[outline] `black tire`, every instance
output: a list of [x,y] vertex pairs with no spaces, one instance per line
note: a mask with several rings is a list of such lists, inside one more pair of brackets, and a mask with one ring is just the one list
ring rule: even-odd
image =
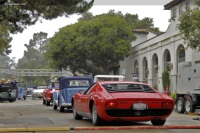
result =
[[190,97],[186,99],[184,105],[186,114],[187,113],[188,114],[190,112],[194,112],[195,110],[195,108],[193,104],[193,101]]
[[57,110],[57,106],[53,100],[53,109],[56,110]]
[[50,106],[50,102],[48,101],[46,101],[46,106]]
[[179,113],[184,113],[185,111],[184,98],[183,97],[179,97],[176,102],[176,111]]
[[64,107],[62,106],[60,106],[59,109],[60,112],[64,112]]
[[44,98],[43,100],[43,105],[47,104],[46,103],[46,100]]
[[95,104],[93,104],[92,109],[92,122],[94,126],[99,126],[103,124],[103,121],[99,116],[97,112]]
[[155,126],[163,126],[165,124],[166,120],[166,119],[162,120],[151,120],[151,123]]
[[13,102],[13,99],[9,99],[9,102]]
[[74,105],[73,103],[73,116],[75,120],[82,120],[83,117],[78,114]]

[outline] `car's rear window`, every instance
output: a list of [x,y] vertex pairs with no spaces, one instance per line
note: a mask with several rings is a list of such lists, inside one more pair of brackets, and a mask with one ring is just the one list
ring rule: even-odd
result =
[[67,81],[69,82],[69,86],[89,86],[89,80],[84,80],[86,79],[82,80],[71,80]]
[[118,84],[103,84],[102,86],[109,92],[123,91],[126,92],[155,92],[150,86],[143,84],[134,84],[124,83],[120,83]]

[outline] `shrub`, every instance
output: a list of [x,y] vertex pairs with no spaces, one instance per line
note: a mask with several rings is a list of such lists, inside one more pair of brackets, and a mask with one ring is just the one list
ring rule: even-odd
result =
[[169,72],[167,70],[162,73],[162,78],[163,86],[164,90],[166,90],[166,86],[167,84],[169,88],[170,84]]

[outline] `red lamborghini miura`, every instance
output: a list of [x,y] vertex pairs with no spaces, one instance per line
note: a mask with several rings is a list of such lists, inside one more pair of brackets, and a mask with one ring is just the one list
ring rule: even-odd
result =
[[95,83],[91,86],[84,92],[80,91],[74,94],[72,100],[73,111],[73,115],[75,120],[80,120],[85,117],[92,119],[93,124],[97,126],[97,125],[101,125],[104,121],[132,121],[136,122],[141,121],[150,121],[154,125],[164,125],[166,120],[171,114],[174,108],[174,100],[165,94],[159,92],[148,85],[143,83],[136,82],[120,81],[105,81],[101,82]]

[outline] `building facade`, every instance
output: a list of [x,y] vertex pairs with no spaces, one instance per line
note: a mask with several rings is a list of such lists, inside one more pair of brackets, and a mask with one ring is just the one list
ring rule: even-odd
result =
[[133,80],[133,74],[138,74],[138,80],[141,82],[145,82],[162,92],[165,90],[162,83],[162,73],[167,70],[170,76],[170,81],[169,92],[175,92],[177,85],[177,81],[178,63],[187,61],[191,61],[198,60],[200,56],[200,54],[189,48],[187,48],[187,44],[184,44],[184,40],[181,37],[177,28],[177,24],[179,23],[178,19],[180,14],[188,7],[193,8],[195,5],[193,0],[174,0],[164,6],[165,10],[171,10],[171,21],[165,33],[161,34],[162,35],[157,35],[145,29],[134,30],[135,35],[138,39],[136,41],[132,42],[131,55],[123,61],[120,62],[120,68],[119,73],[125,76],[125,80]]

